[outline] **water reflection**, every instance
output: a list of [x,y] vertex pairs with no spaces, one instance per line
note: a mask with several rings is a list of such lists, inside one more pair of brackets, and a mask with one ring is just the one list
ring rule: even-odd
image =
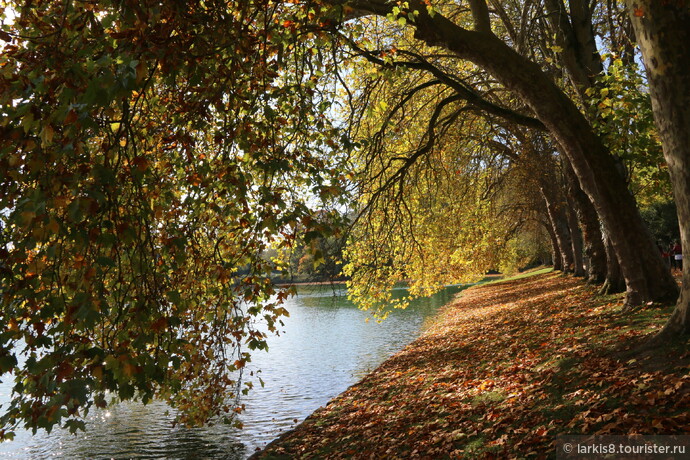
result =
[[[415,301],[407,310],[395,310],[385,322],[365,321],[368,314],[357,309],[346,299],[343,285],[299,288],[297,297],[288,300],[286,307],[290,313],[280,335],[269,338],[269,353],[257,352],[247,370],[257,371],[266,384],[263,389],[256,380],[255,387],[244,400],[248,410],[241,417],[246,428],[239,430],[223,425],[194,429],[172,427],[173,417],[164,403],[152,403],[146,406],[135,403],[123,403],[90,416],[87,423],[87,432],[73,435],[59,429],[49,434],[41,431],[35,437],[26,432],[19,432],[15,441],[0,444],[0,458],[177,458],[242,459],[290,428],[373,369],[389,356],[402,348],[419,334],[425,320],[463,288],[458,286],[449,288],[431,298]],[[10,381],[0,385],[0,402],[6,401]]]

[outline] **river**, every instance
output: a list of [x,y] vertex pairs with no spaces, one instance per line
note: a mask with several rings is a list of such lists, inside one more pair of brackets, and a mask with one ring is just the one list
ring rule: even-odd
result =
[[[426,321],[463,286],[450,287],[430,298],[417,300],[404,310],[395,310],[384,322],[366,321],[368,314],[359,310],[346,299],[344,285],[328,286],[300,286],[296,296],[288,300],[285,306],[290,313],[280,335],[269,337],[269,352],[255,351],[248,370],[260,369],[265,388],[258,385],[242,400],[248,409],[240,416],[245,428],[241,430],[223,425],[192,429],[171,426],[173,417],[164,403],[143,404],[128,402],[95,412],[87,418],[87,432],[74,435],[59,429],[49,433],[41,430],[32,436],[30,432],[20,431],[13,441],[0,444],[0,458],[46,458],[91,459],[98,458],[243,459],[304,419],[308,415],[353,384],[419,335]],[[11,382],[0,383],[0,403],[8,401]]]

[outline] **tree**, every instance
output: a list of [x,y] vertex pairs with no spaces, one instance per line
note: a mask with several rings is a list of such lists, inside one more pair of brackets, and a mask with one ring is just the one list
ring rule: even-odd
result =
[[[658,126],[664,153],[669,169],[678,215],[682,246],[687,248],[690,243],[690,107],[690,36],[690,9],[685,1],[665,1],[627,0],[626,2],[646,67],[655,119]],[[687,262],[683,267],[683,285],[675,310],[661,333],[662,338],[688,332],[690,325],[690,273]]]
[[[285,311],[280,305],[288,294],[269,282],[274,265],[260,256],[271,245],[289,244],[297,227],[316,233],[307,197],[339,195],[339,168],[329,168],[337,163],[338,133],[325,118],[332,98],[315,84],[334,62],[318,52],[321,34],[299,34],[291,24],[314,13],[310,9],[261,1],[158,2],[129,0],[89,2],[15,2],[3,13],[0,88],[0,374],[14,376],[13,400],[0,420],[0,438],[9,438],[17,426],[49,429],[57,424],[75,430],[83,427],[82,419],[93,406],[104,407],[107,393],[121,399],[165,399],[179,411],[181,422],[195,424],[242,410],[233,397],[246,389],[241,383],[241,370],[250,358],[249,350],[266,349],[265,335],[275,329]],[[285,59],[286,48],[295,59]]]
[[[491,12],[484,0],[469,1],[469,14],[450,6],[447,12],[437,10],[422,1],[401,2],[397,7],[387,1],[328,2],[349,7],[352,15],[375,15],[389,17],[413,27],[416,39],[433,47],[441,47],[452,53],[451,59],[468,60],[485,70],[521,100],[543,124],[562,148],[579,180],[581,186],[590,198],[608,233],[627,286],[626,304],[630,306],[638,305],[644,300],[669,300],[677,295],[677,288],[637,210],[624,178],[617,170],[616,161],[576,104],[537,63],[510,46],[510,41],[497,36],[492,29]],[[472,30],[465,25],[472,24]]]
[[[528,132],[516,126],[504,127],[505,132],[500,141],[494,139],[490,140],[491,145],[516,164],[522,171],[522,182],[514,186],[532,188],[539,197],[540,204],[538,208],[542,211],[552,240],[554,259],[554,269],[583,276],[582,246],[580,228],[577,218],[569,205],[570,189],[566,187],[563,170],[565,166],[561,156],[551,141],[540,132]],[[515,142],[510,142],[506,137],[513,137]]]
[[352,154],[357,170],[357,188],[360,193],[360,215],[353,229],[346,253],[350,295],[359,305],[385,317],[390,308],[404,305],[407,298],[393,303],[390,291],[396,282],[409,281],[411,296],[427,295],[445,284],[474,281],[491,269],[509,269],[522,264],[514,236],[524,227],[525,219],[511,201],[512,175],[515,155],[505,155],[505,146],[495,147],[497,132],[483,114],[474,113],[470,106],[457,99],[450,89],[427,79],[424,72],[377,72],[375,63],[369,74],[361,62],[356,62],[361,74],[352,76],[354,88],[364,88],[353,107],[362,107],[361,101],[379,100],[364,110],[358,124],[356,141],[363,146]]
[[[316,219],[309,231],[303,234],[298,231],[295,240],[291,241],[289,246],[284,247],[281,254],[276,254],[277,258],[284,261],[288,265],[286,272],[289,277],[284,280],[288,282],[314,281],[321,282],[342,280],[343,252],[345,241],[344,231],[350,224],[349,216],[338,213],[328,213],[322,210],[313,214],[312,218]],[[327,219],[319,223],[319,217]]]
[[[425,254],[442,253],[457,278],[498,263],[496,244],[517,228],[499,209],[508,195],[501,187],[511,166],[487,145],[494,136],[487,116],[551,134],[602,221],[628,287],[627,304],[675,297],[677,290],[641,220],[610,148],[584,112],[590,87],[596,87],[592,12],[585,1],[570,1],[568,15],[559,0],[546,1],[546,17],[557,38],[534,47],[525,19],[538,10],[532,2],[521,13],[497,1],[469,0],[469,11],[450,3],[435,9],[430,2],[369,0],[307,2],[271,0],[180,2],[141,0],[82,2],[37,0],[30,2],[4,2],[0,67],[0,374],[13,373],[15,398],[1,419],[4,439],[18,426],[50,428],[58,423],[77,430],[90,407],[104,405],[107,392],[124,399],[164,398],[181,411],[179,420],[196,424],[240,409],[228,394],[241,392],[240,371],[251,357],[246,349],[266,349],[265,332],[252,326],[258,318],[271,332],[286,312],[280,305],[287,295],[269,281],[276,264],[261,257],[267,249],[292,246],[299,231],[315,240],[335,233],[312,215],[314,198],[338,200],[348,182],[342,162],[362,155],[344,118],[330,121],[344,79],[342,54],[346,48],[388,70],[415,70],[425,75],[409,96],[428,103],[413,107],[426,123],[394,134],[391,149],[371,161],[361,191],[371,220],[356,233],[362,254],[390,270],[382,282],[404,275],[436,285],[444,274],[438,263],[426,264]],[[679,207],[683,241],[687,245],[687,180],[686,122],[670,120],[671,113],[686,114],[670,97],[675,83],[687,96],[687,68],[661,73],[684,56],[653,28],[643,49],[654,70],[649,81]],[[671,20],[669,31],[685,39],[686,12],[670,1],[661,5],[632,6],[633,18],[653,18],[637,26],[641,37],[650,25]],[[343,24],[346,17],[388,17],[374,49],[368,49],[367,36],[347,28],[377,23]],[[449,133],[463,123],[470,123],[485,139],[462,144]],[[686,324],[688,295],[684,295],[670,325]],[[610,27],[609,41],[622,44],[624,62],[632,62],[623,36]],[[350,115],[372,109],[375,122],[385,121],[386,114],[365,103]],[[547,61],[552,54],[566,64],[565,74]],[[397,245],[372,235],[408,237]],[[393,211],[378,204],[404,197]],[[409,205],[419,214],[400,225]],[[571,90],[557,80],[569,76]],[[455,145],[439,145],[441,134]],[[542,39],[551,30],[540,22]],[[473,221],[481,232],[460,224]]]

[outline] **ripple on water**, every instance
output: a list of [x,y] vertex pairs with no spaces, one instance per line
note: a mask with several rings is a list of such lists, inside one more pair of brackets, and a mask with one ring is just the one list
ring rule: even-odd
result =
[[[418,302],[406,310],[395,310],[384,323],[365,322],[367,314],[356,309],[344,296],[345,291],[339,287],[325,286],[321,287],[300,287],[298,296],[288,300],[286,307],[291,315],[285,319],[284,333],[269,339],[269,353],[257,352],[247,370],[261,370],[260,376],[267,383],[263,389],[256,380],[254,390],[243,400],[248,410],[240,417],[246,428],[241,431],[225,425],[218,425],[196,429],[173,427],[173,417],[164,403],[159,402],[143,405],[129,402],[116,405],[105,411],[95,411],[89,416],[86,433],[72,435],[63,430],[55,430],[49,434],[41,431],[34,437],[27,431],[18,432],[16,441],[0,444],[0,458],[60,458],[79,459],[108,458],[169,458],[242,459],[290,428],[358,380],[417,336],[425,320],[462,288],[450,288],[428,301]],[[5,382],[0,385],[0,403],[7,400],[12,382]]]

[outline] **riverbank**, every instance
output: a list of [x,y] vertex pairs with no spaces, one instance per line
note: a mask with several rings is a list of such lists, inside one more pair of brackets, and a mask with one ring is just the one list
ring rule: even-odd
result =
[[[296,281],[292,282],[286,281],[276,281],[276,286],[282,287],[303,286],[328,286],[343,285],[347,283],[347,279],[343,279],[341,280],[313,281]],[[505,277],[505,275],[499,273],[497,274],[489,274],[484,276],[480,283],[499,281]],[[534,273],[538,271],[540,272],[546,270],[542,267],[525,272],[525,274],[516,276],[510,278],[520,278]],[[407,281],[403,281],[403,283],[407,283]]]
[[622,295],[597,296],[594,288],[577,279],[552,273],[473,287],[442,309],[430,330],[293,429],[269,445],[257,458],[451,458],[555,456],[554,441],[559,434],[690,434],[690,355],[686,341],[644,354],[633,353],[645,337],[661,326],[673,308],[651,304],[631,314],[621,314]]

